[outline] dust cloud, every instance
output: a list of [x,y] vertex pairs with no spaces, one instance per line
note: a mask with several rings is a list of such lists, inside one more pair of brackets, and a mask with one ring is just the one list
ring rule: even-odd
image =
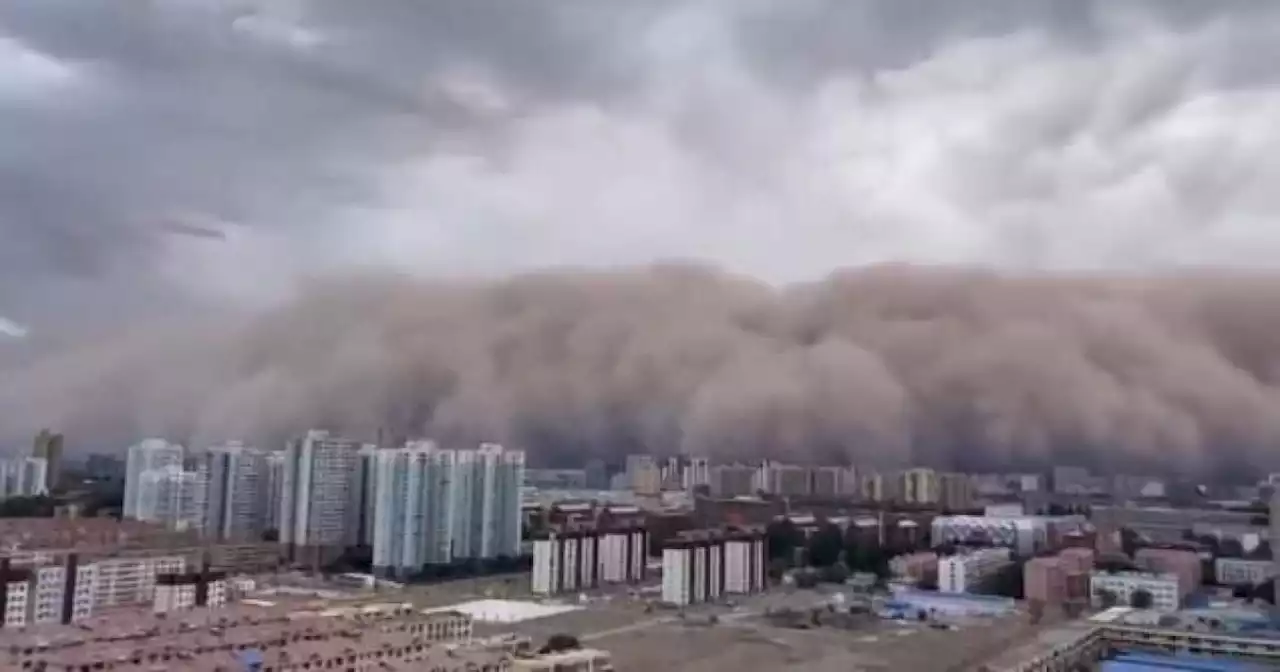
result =
[[343,276],[312,281],[287,303],[255,314],[213,316],[199,324],[150,324],[0,369],[0,438],[18,442],[44,425],[64,431],[72,444],[117,450],[140,437],[154,435],[195,443],[245,437],[266,446],[312,426],[359,436],[432,436],[444,441],[498,440],[529,449],[533,462],[569,464],[595,455],[615,462],[632,451],[889,466],[911,463],[963,469],[1022,469],[1062,463],[1187,474],[1245,474],[1274,466],[1280,437],[1280,276],[1182,272],[1157,276],[1017,275],[953,268],[882,266],[837,272],[818,282],[776,286],[696,264],[671,263],[613,271],[549,270],[492,281],[430,281],[395,275]]

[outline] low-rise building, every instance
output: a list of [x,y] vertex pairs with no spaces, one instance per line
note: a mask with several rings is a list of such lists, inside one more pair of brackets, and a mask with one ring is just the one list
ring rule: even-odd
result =
[[1024,564],[1024,588],[1025,600],[1053,605],[1060,604],[1066,600],[1066,574],[1063,561],[1058,557],[1036,557]]
[[1059,552],[1058,557],[1063,561],[1066,571],[1071,572],[1091,572],[1094,566],[1095,554],[1092,548],[1078,547],[1068,547]]
[[932,579],[936,581],[939,568],[939,558],[937,554],[932,552],[923,551],[899,555],[891,559],[889,563],[890,574],[896,582],[914,585],[918,585]]
[[200,607],[217,608],[227,605],[228,587],[225,575],[209,572],[190,572],[178,574],[164,574],[157,576],[153,602],[153,612],[161,613],[191,609]]
[[[407,604],[363,605],[359,607],[308,609],[297,604],[246,605],[216,609],[155,614],[141,609],[124,609],[74,625],[47,624],[0,632],[0,669],[57,671],[106,670],[117,672],[168,669],[195,671],[270,669],[274,672],[327,669],[385,670],[402,663],[417,669],[487,669],[500,669],[502,660],[512,652],[507,649],[472,645],[472,620],[468,615],[446,609],[424,613]],[[238,657],[247,652],[257,652],[251,662]],[[37,647],[28,644],[37,637],[43,644]]]
[[1105,606],[1110,602],[1120,605],[1133,605],[1135,593],[1143,591],[1151,595],[1151,608],[1163,610],[1176,610],[1181,602],[1180,578],[1174,574],[1158,574],[1139,572],[1121,572],[1115,573],[1093,572],[1090,579],[1090,600],[1094,607]]
[[1011,554],[1008,548],[998,547],[996,548],[983,548],[960,553],[940,559],[938,565],[938,592],[951,593],[981,592],[992,577],[1011,563]]
[[1217,558],[1214,562],[1215,581],[1220,585],[1239,586],[1244,585],[1251,586],[1260,584],[1275,577],[1275,564],[1269,560],[1252,560],[1237,558]]
[[152,603],[157,575],[182,573],[187,567],[186,559],[180,555],[153,557],[120,558],[104,559],[96,562],[97,574],[94,590],[94,603],[97,608],[106,608],[126,606],[144,606]]
[[1134,562],[1141,570],[1156,574],[1173,574],[1179,578],[1179,596],[1188,595],[1201,585],[1203,578],[1202,562],[1198,554],[1192,551],[1170,548],[1141,548],[1134,554]]
[[0,574],[3,578],[0,593],[0,628],[19,628],[38,624],[69,623],[90,617],[94,611],[93,590],[97,569],[92,565],[81,565],[74,556],[66,565],[50,565],[31,568],[13,568],[8,559],[0,560]]
[[515,672],[609,672],[613,671],[612,658],[608,652],[596,649],[575,649],[571,650],[526,657],[516,657],[511,660],[509,669]]

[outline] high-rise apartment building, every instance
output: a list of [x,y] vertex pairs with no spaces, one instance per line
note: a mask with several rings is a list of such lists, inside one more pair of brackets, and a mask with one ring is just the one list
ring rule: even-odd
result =
[[476,450],[458,450],[454,495],[459,498],[454,512],[457,516],[455,556],[462,558],[491,558],[501,556],[515,556],[519,554],[522,522],[520,495],[525,464],[524,451],[507,449],[497,444],[483,444]]
[[327,431],[311,430],[303,437],[290,442],[284,455],[279,537],[280,542],[289,546],[295,558],[306,557],[318,563],[337,557],[351,538],[349,529],[354,488],[359,484],[360,443],[330,435]]
[[126,464],[125,489],[123,504],[123,515],[128,518],[137,518],[142,473],[174,466],[181,467],[183,463],[183,447],[160,439],[148,439],[128,449]]
[[57,486],[61,477],[61,468],[64,439],[62,434],[52,432],[47,429],[42,429],[36,436],[33,443],[32,457],[44,459],[47,465],[44,487],[46,492],[51,491]]
[[938,503],[945,511],[964,511],[974,508],[975,504],[972,481],[967,474],[959,473],[944,473],[939,475],[939,499]]
[[359,449],[353,477],[354,485],[350,491],[350,501],[348,511],[347,534],[346,545],[372,548],[374,542],[377,468],[376,459],[381,450],[374,444],[364,444]]
[[264,518],[264,530],[272,530],[278,535],[280,527],[280,511],[283,495],[285,455],[284,451],[273,451],[266,453],[264,458],[265,480],[263,486],[266,492]]
[[905,503],[923,505],[937,504],[941,496],[940,478],[934,470],[925,468],[916,468],[904,471],[900,476],[902,499]]
[[0,499],[12,497],[30,497],[48,494],[47,462],[44,458],[34,457],[20,457],[0,461]]
[[704,457],[689,457],[685,465],[682,480],[684,489],[691,490],[700,486],[709,486],[711,483],[711,468],[709,459]]
[[858,484],[856,471],[853,467],[833,466],[821,466],[813,469],[812,478],[812,491],[813,495],[832,497],[857,494]]
[[723,538],[706,532],[698,533],[686,533],[666,543],[663,548],[662,565],[662,602],[677,606],[713,601],[719,598],[725,591],[724,554],[725,547]]
[[650,455],[629,455],[626,460],[626,467],[625,471],[630,488],[638,494],[649,495],[655,495],[660,493],[662,484],[662,476],[660,467],[656,459]]
[[903,483],[901,478],[892,474],[870,472],[861,474],[860,481],[859,496],[865,500],[875,502],[888,502],[899,501],[903,499],[902,487]]
[[212,539],[242,541],[259,540],[266,525],[268,498],[268,472],[266,454],[238,441],[210,448],[200,459],[198,480],[204,489],[201,503],[203,507],[203,533]]
[[393,575],[414,572],[429,564],[441,564],[463,559],[479,559],[519,555],[522,524],[520,494],[524,468],[524,452],[486,443],[473,450],[442,449],[431,442],[412,442],[403,448],[377,450],[375,462],[373,561],[378,572]]
[[743,530],[729,533],[724,540],[723,552],[724,593],[753,594],[765,590],[768,558],[766,538],[763,530]]
[[756,490],[754,483],[756,468],[750,465],[740,464],[725,464],[712,467],[710,471],[710,487],[713,495],[720,497],[735,497],[755,494]]
[[138,482],[134,518],[144,521],[160,523],[174,530],[198,529],[203,525],[205,506],[203,482],[197,472],[185,470],[179,466],[172,466],[144,471],[138,477]]
[[448,492],[453,479],[454,452],[439,450],[432,442],[413,442],[400,449],[384,449],[377,452],[375,464],[373,564],[376,573],[392,576],[419,571],[424,565],[448,563],[452,559],[451,526],[454,500]]
[[761,465],[757,479],[761,490],[768,493],[786,496],[805,496],[812,494],[811,472],[809,468],[797,465],[772,462],[767,462]]

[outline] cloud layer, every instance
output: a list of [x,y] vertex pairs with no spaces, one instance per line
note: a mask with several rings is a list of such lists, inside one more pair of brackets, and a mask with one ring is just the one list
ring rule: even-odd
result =
[[[1213,446],[1230,445],[1231,465],[1269,446],[1271,428],[1250,411],[1271,398],[1269,350],[1261,344],[1268,313],[1209,306],[1212,301],[1251,306],[1272,291],[1266,276],[1214,277],[1203,269],[1268,269],[1280,248],[1275,182],[1280,178],[1280,70],[1280,9],[1271,3],[981,1],[952,6],[904,0],[736,0],[516,3],[505,0],[252,2],[232,0],[19,0],[0,7],[0,314],[41,336],[0,342],[0,440],[38,419],[125,441],[137,432],[278,433],[286,419],[436,426],[453,433],[473,426],[558,451],[655,444],[759,453],[765,443],[839,452],[889,444],[887,455],[950,459],[942,446],[995,445],[981,460],[1035,460],[1078,448],[1092,460],[1144,459],[1171,444],[1191,466]],[[644,306],[656,326],[667,313],[759,356],[761,378],[791,381],[792,390],[719,403],[705,386],[753,389],[745,364],[708,365],[653,386],[682,406],[652,411],[636,397],[612,393],[607,421],[574,406],[579,435],[565,436],[561,409],[527,410],[487,374],[468,373],[439,352],[492,345],[478,336],[508,319],[486,313],[490,295],[526,291],[556,306],[575,297],[666,296],[673,282],[696,282],[707,303]],[[897,332],[896,320],[856,313],[826,341],[795,337],[796,324],[826,319],[797,297],[868,290],[913,306],[957,279],[952,272],[873,272],[799,289],[832,271],[889,262],[987,267],[1011,275],[959,283],[969,306],[1014,296],[1017,309],[992,308],[972,334],[1037,353],[1038,338],[1069,342],[1059,366],[1083,389],[1160,387],[1153,381],[1098,383],[1093,347],[1129,349],[1132,332],[1201,352],[1188,360],[1221,372],[1249,424],[1226,430],[1199,401],[1111,392],[1047,425],[1038,409],[1021,426],[1010,409],[1036,405],[1014,391],[1066,394],[1050,373],[989,374],[990,361],[950,377],[1009,383],[993,410],[963,414],[948,403],[922,401],[953,380],[912,374],[913,358],[952,362],[965,347],[948,338],[921,336],[911,358],[882,350],[880,331]],[[814,384],[867,395],[866,428],[779,419],[751,440],[749,408],[822,408]],[[329,330],[370,329],[349,361],[342,338],[299,354],[242,322],[308,325],[325,301],[314,281],[342,307],[322,320]],[[504,277],[550,266],[642,266],[668,258],[696,258],[767,284],[711,273],[634,272]],[[67,362],[120,384],[196,367],[178,383],[102,401],[102,384]],[[780,334],[778,361],[755,352],[759,334],[736,332],[744,299]],[[1098,301],[1127,323],[1110,331],[1098,315],[1024,320],[1022,302],[1042,302],[1067,316]],[[367,385],[393,397],[380,408],[321,392],[327,381]],[[390,324],[340,325],[365,307],[395,304]],[[388,283],[342,280],[351,269],[402,272],[414,278]],[[398,365],[384,329],[428,351]],[[404,389],[382,367],[440,370]],[[655,367],[681,369],[683,340],[671,351],[652,346]],[[827,439],[843,430],[882,437],[854,448]],[[275,387],[284,405],[258,415],[251,400]],[[318,369],[322,382],[288,373],[294,356]],[[939,407],[981,427],[965,430],[934,414]],[[454,333],[432,325],[436,314],[463,321]],[[188,358],[230,366],[245,377],[188,363]],[[616,319],[592,302],[586,321]],[[252,343],[263,343],[251,366],[238,364]],[[942,323],[971,323],[936,307]],[[1113,415],[1138,415],[1129,430]]]

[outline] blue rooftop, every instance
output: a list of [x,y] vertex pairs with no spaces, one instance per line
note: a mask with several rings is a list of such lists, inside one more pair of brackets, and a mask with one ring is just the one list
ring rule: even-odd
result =
[[1233,660],[1183,654],[1166,656],[1141,653],[1122,653],[1103,663],[1101,667],[1102,672],[1263,672],[1268,668]]

